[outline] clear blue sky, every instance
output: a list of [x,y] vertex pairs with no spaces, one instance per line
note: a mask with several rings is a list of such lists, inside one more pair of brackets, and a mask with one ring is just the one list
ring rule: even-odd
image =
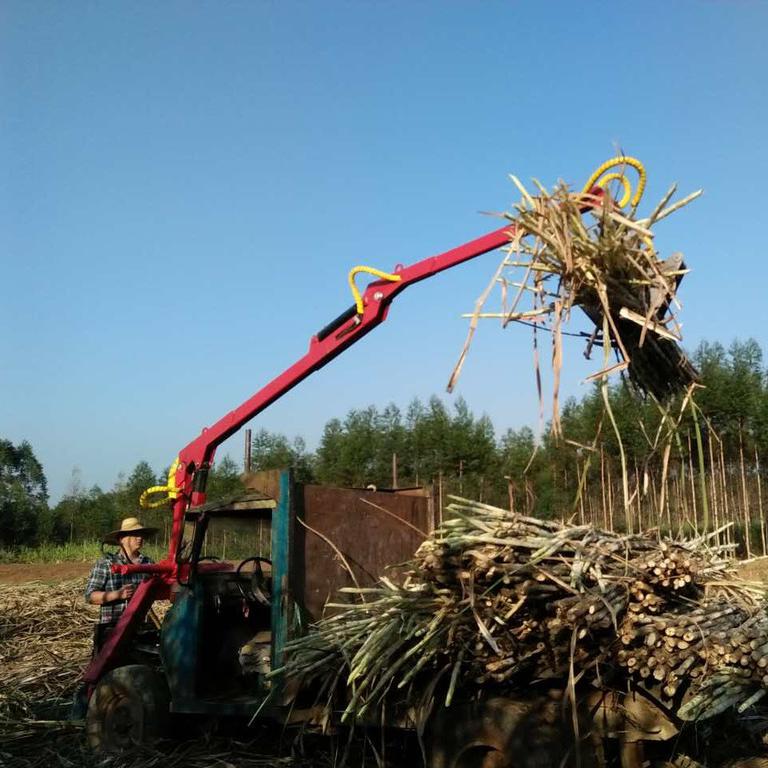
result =
[[[345,281],[347,268],[362,262],[388,269],[441,251],[496,227],[481,211],[507,209],[517,196],[506,174],[579,184],[618,146],[644,160],[650,173],[647,207],[675,180],[685,191],[704,186],[705,197],[659,229],[661,250],[683,250],[694,270],[682,287],[686,345],[751,336],[766,345],[765,146],[768,96],[768,4],[761,2],[371,2],[4,2],[0,6],[0,308],[0,437],[30,441],[46,469],[53,501],[65,492],[74,466],[81,467],[83,482],[108,488],[142,458],[161,469],[192,438],[304,353],[311,334],[351,303]],[[397,301],[386,324],[264,413],[251,425],[304,436],[313,447],[327,419],[368,403],[406,402],[442,391],[465,336],[461,312],[470,309],[498,261],[491,255],[406,291]],[[499,429],[537,423],[529,334],[524,328],[483,326],[458,389],[476,413],[488,412]],[[574,341],[567,393],[584,392],[581,347]],[[240,434],[221,451],[241,456]]]

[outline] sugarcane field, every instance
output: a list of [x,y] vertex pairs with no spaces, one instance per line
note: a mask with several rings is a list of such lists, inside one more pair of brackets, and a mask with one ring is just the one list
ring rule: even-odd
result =
[[36,4],[6,0],[0,22],[0,231],[3,364],[0,368],[0,768],[768,768],[768,327],[763,190],[767,5],[710,0],[638,4],[406,3],[236,3]]

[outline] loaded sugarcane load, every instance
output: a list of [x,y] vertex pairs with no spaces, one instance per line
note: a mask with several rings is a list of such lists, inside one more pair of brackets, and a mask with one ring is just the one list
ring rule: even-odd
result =
[[387,707],[426,711],[486,688],[524,696],[534,682],[548,681],[562,689],[637,690],[677,721],[704,721],[729,709],[746,711],[768,693],[768,617],[762,603],[763,590],[734,576],[726,545],[715,545],[713,533],[688,540],[661,540],[655,532],[629,535],[527,517],[487,505],[454,497],[441,526],[425,539],[401,579],[382,578],[375,587],[342,589],[349,602],[329,603],[330,612],[309,634],[290,643],[285,672],[306,682],[314,679],[336,707],[333,695],[343,688],[342,719],[356,722]]

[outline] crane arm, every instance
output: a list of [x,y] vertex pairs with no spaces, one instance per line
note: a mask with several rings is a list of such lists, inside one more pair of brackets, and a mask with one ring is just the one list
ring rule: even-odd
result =
[[[172,467],[168,485],[150,490],[167,492],[172,501],[173,519],[166,570],[176,572],[175,557],[182,535],[185,511],[204,503],[207,475],[217,447],[258,414],[310,375],[324,366],[384,321],[394,298],[409,286],[509,243],[516,230],[516,224],[511,223],[452,249],[406,266],[397,265],[393,273],[388,274],[364,267],[356,267],[349,277],[354,290],[352,274],[359,270],[382,276],[368,285],[362,295],[356,294],[356,302],[312,337],[305,355],[238,406],[209,427],[203,429],[199,436],[182,449]],[[604,194],[603,187],[593,186],[584,190],[589,196],[583,210],[593,207]],[[137,572],[143,568],[138,565],[116,567]],[[167,498],[160,502],[164,507]]]
[[[167,495],[159,502],[149,503],[145,506],[164,506],[168,499],[172,501],[173,517],[168,556],[164,566],[169,573],[176,572],[175,557],[181,540],[185,511],[204,503],[207,475],[217,447],[249,421],[315,371],[320,369],[385,320],[392,300],[408,286],[507,244],[515,234],[517,226],[512,222],[505,226],[445,252],[407,266],[397,265],[392,275],[367,267],[355,267],[350,274],[350,281],[355,297],[355,305],[346,310],[311,338],[308,351],[295,363],[272,380],[239,406],[202,431],[199,436],[182,449],[171,467],[167,485],[151,488],[146,493],[162,492]],[[642,165],[632,158],[619,157],[613,159],[599,168],[582,191],[585,211],[597,205],[605,194],[601,179],[613,179],[618,174],[604,175],[607,169],[623,163],[639,163],[642,183],[644,179]],[[361,296],[352,280],[357,272],[368,272],[380,278],[369,284]],[[141,572],[142,565],[116,566],[120,570]]]
[[174,498],[173,510],[174,516],[171,540],[169,544],[169,560],[174,559],[183,523],[183,514],[189,506],[197,506],[205,502],[205,483],[207,472],[218,446],[254,417],[314,372],[320,369],[379,325],[386,319],[390,305],[394,298],[409,286],[504,245],[509,242],[516,226],[510,224],[445,252],[406,266],[398,265],[393,274],[371,282],[358,301],[362,311],[355,305],[346,310],[312,337],[306,354],[241,404],[209,427],[203,429],[199,436],[182,449],[175,464],[175,477],[171,478]]
[[[311,374],[318,370],[355,343],[385,320],[392,300],[408,286],[508,243],[515,225],[509,225],[441,254],[404,267],[399,264],[394,273],[399,279],[395,281],[377,280],[368,285],[362,297],[363,312],[359,313],[354,305],[340,315],[311,338],[307,353],[242,404],[206,429],[180,452],[176,480],[179,490],[184,491],[189,485],[188,476],[212,460],[216,448],[255,416]],[[191,501],[195,506],[203,501],[194,497]]]
[[[163,506],[172,501],[173,520],[167,558],[155,564],[114,564],[112,570],[118,573],[145,573],[150,577],[140,585],[114,632],[98,655],[93,658],[82,678],[92,687],[113,662],[121,646],[154,599],[169,599],[174,581],[189,572],[189,564],[177,562],[177,553],[181,542],[186,510],[205,503],[205,488],[208,471],[217,447],[250,420],[315,371],[321,368],[384,321],[394,298],[408,286],[507,244],[515,235],[518,227],[512,222],[505,226],[450,250],[406,266],[398,265],[391,275],[367,268],[356,268],[349,274],[356,302],[313,336],[306,354],[240,405],[217,421],[181,450],[170,471],[167,485],[150,489],[145,494],[161,491],[164,498],[158,502],[147,502],[147,506]],[[582,190],[585,202],[583,212],[601,203],[607,179],[623,178],[623,174],[606,175],[607,170],[625,164],[635,167],[644,187],[644,168],[633,158],[617,157],[604,164],[593,175]],[[360,271],[372,273],[379,278],[368,285],[361,296],[353,284],[354,273]],[[626,197],[628,193],[627,184],[622,184]],[[637,196],[632,201],[636,206]]]

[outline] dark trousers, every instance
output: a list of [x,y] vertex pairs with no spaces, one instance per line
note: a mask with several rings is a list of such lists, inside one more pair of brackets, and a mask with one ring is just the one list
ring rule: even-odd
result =
[[111,623],[99,623],[94,626],[93,643],[93,656],[96,656],[108,639],[115,627],[115,624]]
[[[82,683],[74,693],[72,705],[69,718],[72,720],[83,720],[86,715],[88,707],[88,686]],[[106,642],[114,628],[116,624],[104,623],[94,624],[92,658],[96,657]]]

